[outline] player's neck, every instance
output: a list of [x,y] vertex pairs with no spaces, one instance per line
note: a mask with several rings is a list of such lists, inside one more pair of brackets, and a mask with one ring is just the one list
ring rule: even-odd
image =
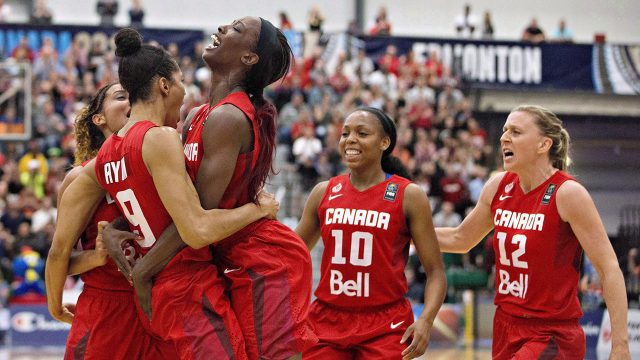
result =
[[549,164],[548,163],[544,166],[530,166],[524,171],[518,173],[519,178],[520,186],[524,193],[527,193],[546,181],[558,170]]
[[147,104],[142,104],[132,107],[130,115],[129,120],[122,129],[118,131],[118,135],[121,136],[126,133],[128,129],[136,123],[140,121],[146,120],[150,121],[159,126],[163,126],[164,122],[165,114],[163,110],[158,108],[155,104],[151,103]]
[[363,191],[384,181],[386,176],[384,172],[381,168],[375,168],[373,169],[351,169],[350,174],[350,181],[353,187],[360,191]]
[[228,74],[224,75],[212,73],[211,78],[211,88],[209,94],[209,105],[212,106],[218,103],[231,93],[238,91],[242,91],[245,89],[239,84],[242,82],[234,80],[234,76]]

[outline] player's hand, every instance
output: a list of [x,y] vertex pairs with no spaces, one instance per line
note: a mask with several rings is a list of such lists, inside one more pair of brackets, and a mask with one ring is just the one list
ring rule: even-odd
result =
[[431,329],[431,325],[424,319],[418,318],[412,325],[407,328],[400,342],[405,343],[412,335],[413,339],[410,345],[402,352],[403,360],[407,360],[422,356],[428,347]]
[[103,242],[103,244],[110,257],[114,260],[118,268],[128,280],[130,282],[132,282],[132,268],[122,249],[124,243],[131,240],[135,241],[140,239],[140,235],[127,231],[122,231],[115,228],[109,223],[102,221],[98,223],[99,236],[101,235]]
[[105,222],[99,222],[98,225],[98,235],[96,236],[95,247],[93,255],[96,261],[96,267],[105,265],[107,261],[108,254],[103,238],[103,232],[104,228],[107,223]]
[[258,197],[259,207],[263,212],[265,217],[269,219],[277,219],[277,214],[279,210],[279,202],[276,200],[274,195],[270,193],[263,190],[259,193]]
[[152,314],[152,285],[153,287],[152,279],[144,276],[134,269],[132,278],[133,280],[133,285],[137,295],[141,308],[147,317],[151,320]]
[[53,318],[59,321],[71,324],[73,320],[75,311],[75,305],[69,304],[64,304],[58,309],[48,309]]

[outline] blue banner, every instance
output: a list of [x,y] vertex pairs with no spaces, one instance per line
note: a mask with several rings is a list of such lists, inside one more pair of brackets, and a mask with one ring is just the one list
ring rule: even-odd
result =
[[11,319],[11,343],[13,347],[26,346],[34,347],[51,346],[65,346],[70,326],[69,324],[59,322],[52,318],[48,311],[46,304],[36,304],[32,305],[10,305]]
[[589,350],[595,351],[598,343],[598,339],[602,322],[604,310],[599,308],[593,308],[595,309],[585,310],[583,316],[580,320],[580,324],[585,334],[586,340],[586,348]]
[[475,87],[483,88],[596,91],[602,93],[629,94],[640,94],[640,60],[633,55],[640,50],[638,46],[628,45],[588,44],[556,44],[552,43],[534,44],[521,42],[491,41],[402,37],[363,37],[367,54],[376,61],[382,56],[389,45],[395,45],[398,56],[413,50],[415,60],[419,63],[423,63],[431,56],[436,56],[462,80]]
[[[41,46],[43,41],[47,37],[51,39],[62,61],[62,56],[71,44],[74,38],[79,35],[85,38],[107,40],[113,36],[120,28],[112,27],[59,25],[45,26],[33,26],[21,24],[0,24],[0,57],[7,58],[11,56],[11,52],[19,43],[21,38],[25,36],[28,38],[30,47],[35,54]],[[165,29],[147,28],[138,29],[146,42],[155,41],[166,47],[170,43],[177,43],[181,55],[192,55],[195,43],[203,40],[205,36],[203,31],[198,30]]]

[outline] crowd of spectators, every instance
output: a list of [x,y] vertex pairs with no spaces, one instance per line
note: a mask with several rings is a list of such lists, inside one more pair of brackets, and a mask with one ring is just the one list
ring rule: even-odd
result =
[[[267,89],[267,96],[273,100],[279,111],[278,135],[279,149],[288,155],[283,166],[296,174],[303,192],[294,206],[294,216],[299,216],[308,191],[318,182],[344,171],[337,149],[345,116],[359,106],[365,105],[382,109],[396,121],[398,140],[394,153],[410,171],[414,181],[428,194],[437,226],[456,226],[478,199],[481,190],[491,171],[496,168],[494,147],[488,143],[488,135],[475,118],[470,100],[462,90],[459,78],[432,53],[425,62],[417,62],[412,53],[400,54],[392,44],[379,59],[372,59],[362,50],[352,55],[343,52],[335,66],[328,66],[323,57],[322,41],[306,42],[312,48],[304,51],[284,80]],[[95,36],[90,39],[76,38],[65,53],[59,54],[46,37],[39,48],[30,48],[28,38],[2,56],[9,61],[30,63],[33,69],[33,139],[27,142],[3,142],[0,154],[0,284],[12,284],[13,292],[23,283],[17,283],[12,262],[21,253],[30,250],[45,259],[55,226],[57,192],[65,173],[70,167],[75,144],[72,132],[75,115],[101,86],[117,81],[117,62],[108,39]],[[208,71],[201,58],[204,43],[199,43],[185,56],[180,56],[176,43],[166,47],[177,59],[183,72],[186,94],[183,115],[205,101],[208,91]],[[447,263],[449,267],[491,273],[491,247],[482,242],[470,255],[454,257]],[[418,265],[407,267],[411,298],[417,302],[423,301],[424,275]],[[309,12],[308,32],[319,38],[322,33],[323,16],[316,8]],[[381,8],[376,18],[375,35],[389,34],[392,28],[386,17],[386,9]],[[141,26],[144,12],[138,1],[133,4],[140,12],[131,15]],[[285,12],[281,14],[281,27],[291,26]],[[485,37],[494,33],[485,25],[482,30]],[[420,264],[412,250],[410,264]],[[485,23],[491,24],[490,17],[485,17]]]

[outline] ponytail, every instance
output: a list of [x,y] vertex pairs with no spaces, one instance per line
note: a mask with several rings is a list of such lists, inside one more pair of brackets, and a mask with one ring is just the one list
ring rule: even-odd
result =
[[257,200],[257,195],[264,184],[269,174],[274,173],[273,164],[273,157],[276,144],[275,142],[276,136],[276,120],[277,112],[275,106],[264,98],[261,90],[258,94],[250,94],[250,98],[253,105],[256,110],[256,117],[258,129],[259,143],[259,151],[254,174],[249,181],[248,190],[249,199],[255,203]]
[[248,192],[249,197],[255,204],[257,200],[257,194],[264,184],[269,174],[274,172],[273,165],[273,159],[276,143],[276,123],[277,111],[274,105],[265,99],[263,93],[265,88],[272,83],[282,78],[289,72],[292,56],[292,52],[284,34],[269,21],[260,18],[261,28],[255,50],[259,58],[258,62],[250,69],[246,79],[246,92],[248,93],[255,110],[259,137],[259,153],[253,175],[249,181]]
[[382,168],[385,173],[397,175],[405,178],[411,180],[412,178],[405,166],[402,163],[399,158],[392,155],[387,155],[382,157],[381,164]]
[[557,145],[554,140],[552,152],[553,158],[553,166],[560,170],[566,171],[571,165],[571,160],[568,153],[569,151],[570,136],[565,128],[560,129],[560,135]]

